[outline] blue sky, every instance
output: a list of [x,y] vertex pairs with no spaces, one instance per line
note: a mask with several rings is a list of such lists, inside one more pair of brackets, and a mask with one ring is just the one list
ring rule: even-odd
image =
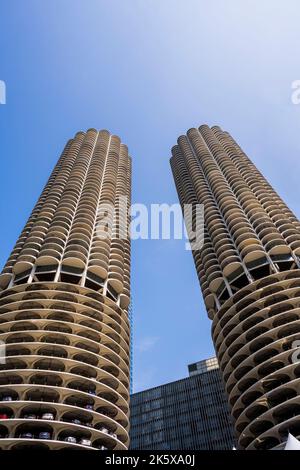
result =
[[[133,202],[149,203],[178,202],[169,164],[170,149],[176,142],[177,137],[189,128],[203,123],[218,124],[232,134],[299,217],[300,211],[298,196],[300,165],[300,107],[291,102],[291,83],[300,78],[299,1],[253,0],[42,0],[3,0],[0,5],[0,36],[1,40],[0,79],[7,83],[7,105],[0,105],[0,142],[1,162],[0,185],[1,205],[0,262],[4,263],[67,139],[78,130],[91,127],[106,128],[117,134],[128,144],[133,161]],[[213,349],[210,337],[210,323],[206,316],[191,254],[184,249],[184,241],[142,241],[133,242],[132,269],[132,289],[134,313],[134,382],[136,391],[187,376],[187,364],[212,355]]]

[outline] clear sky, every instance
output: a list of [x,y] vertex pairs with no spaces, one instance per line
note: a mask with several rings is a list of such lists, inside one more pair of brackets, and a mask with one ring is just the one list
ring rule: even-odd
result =
[[[177,137],[189,128],[203,123],[218,124],[232,134],[298,216],[300,215],[299,188],[300,160],[300,107],[291,102],[291,83],[300,78],[300,12],[298,0],[128,0],[1,0],[0,5],[0,79],[7,83],[7,105],[0,105],[1,199],[1,239],[0,262],[4,263],[67,139],[80,129],[105,128],[118,135],[128,144],[133,161],[133,201],[143,203],[177,203],[177,197],[169,165],[170,149],[176,142]],[[133,243],[132,268],[132,290],[134,314],[134,382],[136,391],[187,376],[187,364],[211,356],[213,351],[210,335],[210,323],[206,316],[191,253],[184,250],[184,241],[137,241]]]

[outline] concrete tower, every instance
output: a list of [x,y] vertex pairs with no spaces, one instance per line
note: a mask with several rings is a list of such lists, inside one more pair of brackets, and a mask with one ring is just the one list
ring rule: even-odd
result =
[[240,449],[267,449],[279,446],[286,439],[288,432],[300,437],[300,364],[297,360],[297,342],[300,338],[300,227],[299,221],[228,133],[217,127],[204,126],[190,129],[185,136],[180,136],[172,151],[171,165],[181,205],[203,203],[205,212],[204,245],[202,249],[193,252],[195,264],[208,314],[212,321],[212,336],[233,414]]
[[[130,242],[128,237],[119,237],[120,219],[125,220],[125,230],[128,224],[127,212],[117,202],[126,196],[130,205],[131,179],[131,162],[127,148],[118,137],[107,132],[91,129],[86,132],[79,132],[67,144],[24,228],[0,276],[0,339],[6,345],[6,359],[0,366],[0,449],[47,448],[52,449],[73,448],[125,450],[128,445],[129,361],[129,333],[128,308],[130,301]],[[114,207],[114,211],[98,211],[102,207]]]

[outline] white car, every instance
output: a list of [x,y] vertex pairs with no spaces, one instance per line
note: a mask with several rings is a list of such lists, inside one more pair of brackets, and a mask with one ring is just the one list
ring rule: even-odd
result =
[[83,445],[87,446],[91,446],[91,440],[86,438],[82,438],[80,441],[80,444]]
[[33,414],[27,414],[23,416],[25,417],[23,418],[28,419],[37,419],[37,415]]
[[3,396],[2,399],[2,401],[13,401],[13,400],[12,396]]
[[71,436],[68,436],[64,438],[65,443],[66,442],[73,443],[77,443],[77,441],[75,437]]
[[49,420],[54,420],[54,416],[53,413],[45,413],[42,415],[42,419]]

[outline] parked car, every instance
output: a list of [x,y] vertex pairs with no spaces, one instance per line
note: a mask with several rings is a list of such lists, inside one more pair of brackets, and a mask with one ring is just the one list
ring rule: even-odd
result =
[[3,413],[4,414],[0,414],[0,419],[8,419],[8,415]]
[[49,432],[40,432],[38,436],[40,440],[41,439],[47,439],[47,440],[51,439],[51,433]]
[[110,432],[110,434],[113,438],[117,439],[117,434],[112,432]]
[[73,443],[77,443],[77,441],[75,437],[71,436],[68,436],[64,438],[65,443],[66,442]]
[[102,451],[108,450],[108,448],[102,445],[101,444],[98,448],[100,450],[104,450]]
[[87,446],[91,446],[91,440],[86,438],[82,438],[80,441],[80,444]]
[[21,433],[19,437],[22,438],[26,439],[30,439],[34,438],[34,435],[32,433],[28,432],[23,432],[25,433]]
[[101,427],[100,430],[102,432],[108,434],[109,432],[107,428],[103,427]]
[[33,414],[29,413],[31,414],[25,414],[24,417],[26,419],[37,419],[37,415]]
[[89,410],[93,410],[93,405],[89,404],[87,404],[87,406],[86,404],[84,408]]
[[82,424],[80,420],[76,418],[71,421],[73,424],[81,425]]
[[45,413],[43,414],[42,415],[42,419],[49,420],[54,420],[54,414],[52,413]]
[[2,399],[2,401],[13,401],[13,397],[11,396],[3,396]]

